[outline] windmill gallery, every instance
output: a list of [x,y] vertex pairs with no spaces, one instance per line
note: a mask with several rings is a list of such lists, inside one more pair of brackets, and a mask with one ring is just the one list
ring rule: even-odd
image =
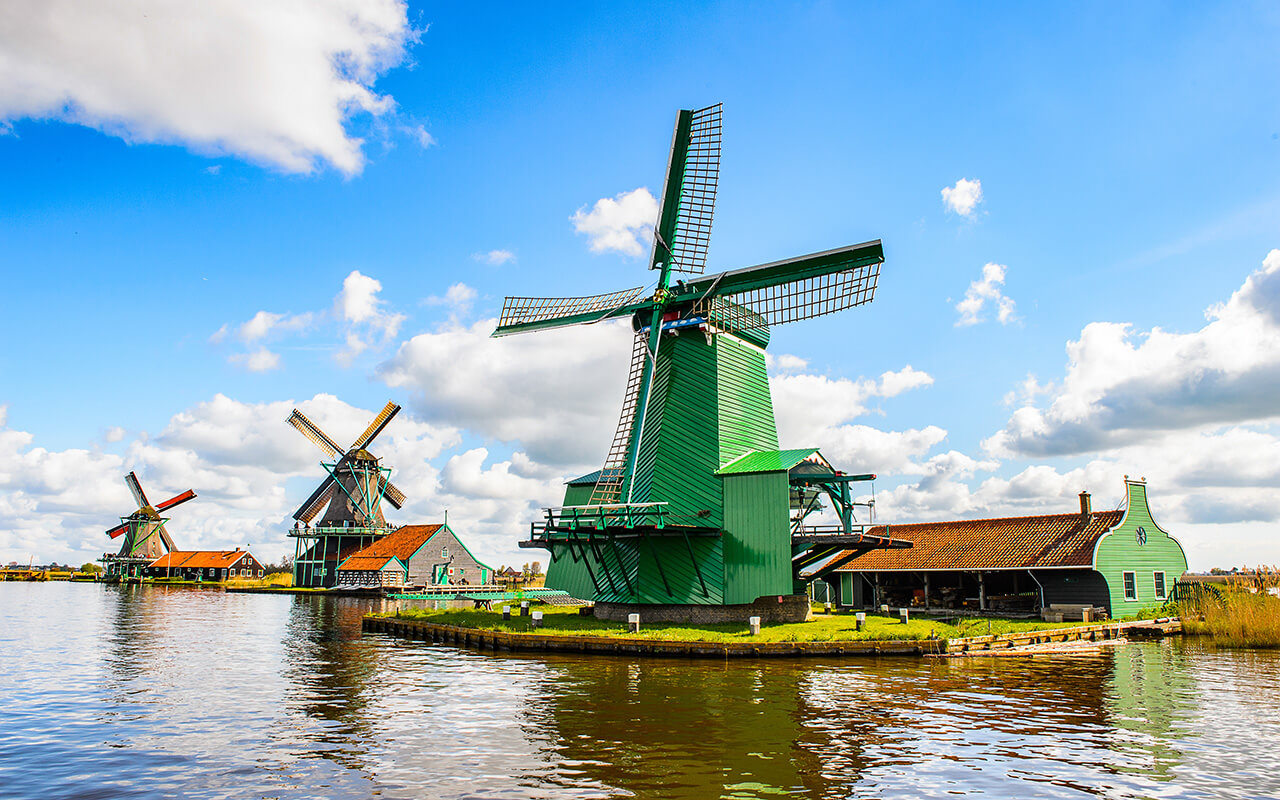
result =
[[[656,284],[576,298],[507,297],[493,337],[613,321],[627,321],[635,332],[621,414],[600,470],[567,482],[561,506],[548,508],[519,545],[548,551],[547,588],[591,604],[598,619],[624,620],[638,612],[651,621],[802,621],[810,615],[810,585],[842,606],[866,607],[893,596],[897,603],[939,607],[962,605],[976,589],[979,608],[995,608],[998,596],[1022,611],[1069,603],[1119,616],[1166,596],[1187,565],[1181,546],[1150,519],[1144,483],[1127,481],[1128,512],[1093,515],[1085,494],[1079,514],[900,526],[875,525],[873,503],[854,490],[875,478],[866,465],[833,465],[813,442],[789,450],[780,446],[765,365],[771,327],[854,310],[873,301],[885,255],[878,239],[716,274],[705,274],[720,164],[722,108],[717,105],[678,113],[649,263]],[[294,514],[294,584],[299,587],[380,589],[493,582],[494,570],[478,561],[447,525],[391,525],[384,515],[383,500],[398,511],[406,499],[370,448],[401,408],[390,401],[346,449],[296,409],[287,421],[323,452],[325,478]],[[191,490],[152,507],[132,472],[126,479],[139,508],[107,533],[126,537],[118,554],[103,557],[110,576],[128,579],[180,562],[160,514],[196,496]],[[191,562],[203,564],[218,559],[207,553]]]

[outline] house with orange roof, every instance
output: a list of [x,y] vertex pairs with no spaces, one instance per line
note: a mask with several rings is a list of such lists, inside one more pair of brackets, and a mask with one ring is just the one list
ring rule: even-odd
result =
[[171,551],[150,563],[143,570],[144,577],[159,578],[177,578],[196,581],[223,581],[233,578],[261,578],[264,574],[264,567],[249,551],[236,548],[235,550],[213,551]]
[[970,609],[976,611],[1035,611],[1053,606],[1105,608],[1112,619],[1131,617],[1143,608],[1171,600],[1175,581],[1187,571],[1187,560],[1180,543],[1154,522],[1148,503],[1146,482],[1127,478],[1124,508],[1095,513],[1089,493],[1081,492],[1078,513],[877,526],[870,533],[912,541],[912,548],[840,553],[816,568],[808,578],[826,582],[842,607],[864,608],[917,606],[926,609]]
[[[494,569],[478,561],[462,541],[447,524],[403,526],[345,559],[338,567],[337,587],[374,588],[393,586],[415,587],[488,585],[494,583]],[[399,580],[391,574],[398,569],[403,577]]]

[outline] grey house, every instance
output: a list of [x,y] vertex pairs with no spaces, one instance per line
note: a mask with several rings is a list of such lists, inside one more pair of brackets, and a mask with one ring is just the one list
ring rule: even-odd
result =
[[476,559],[457,535],[445,524],[403,526],[346,559],[397,558],[405,567],[404,586],[483,585],[494,582],[494,570]]

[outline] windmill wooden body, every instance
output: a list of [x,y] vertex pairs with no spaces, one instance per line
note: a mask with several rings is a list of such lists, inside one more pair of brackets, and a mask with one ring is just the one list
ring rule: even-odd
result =
[[367,449],[400,410],[399,406],[389,401],[351,446],[345,450],[296,408],[287,420],[333,461],[321,462],[328,475],[293,515],[296,522],[289,535],[296,540],[294,567],[294,586],[329,587],[336,584],[338,565],[346,558],[394,530],[385,520],[381,504],[384,499],[396,509],[401,508],[406,496],[389,481],[390,471]]
[[135,473],[131,471],[123,478],[138,506],[137,510],[121,518],[121,523],[107,530],[106,534],[113,539],[123,537],[119,551],[115,554],[104,554],[101,560],[105,567],[106,577],[114,579],[141,578],[145,567],[168,552],[175,550],[174,543],[165,526],[169,519],[161,514],[196,497],[195,491],[190,489],[153,506],[149,501]]
[[[649,264],[659,275],[652,295],[640,288],[576,298],[508,297],[494,336],[629,318],[636,334],[621,417],[602,470],[570,484],[562,507],[549,508],[522,545],[550,551],[547,585],[597,602],[597,613],[621,615],[634,606],[665,606],[674,619],[693,612],[686,607],[742,606],[766,597],[792,595],[823,571],[804,573],[836,552],[909,544],[865,535],[855,523],[849,484],[873,475],[849,476],[833,468],[815,449],[780,452],[764,357],[771,326],[817,317],[869,303],[873,299],[884,255],[878,240],[704,277],[720,162],[721,106],[679,112]],[[842,521],[837,529],[816,531],[804,521],[816,506],[792,500],[798,496],[827,495]]]

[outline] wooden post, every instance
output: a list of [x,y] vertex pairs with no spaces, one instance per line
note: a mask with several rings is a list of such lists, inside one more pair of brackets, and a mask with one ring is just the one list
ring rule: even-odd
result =
[[874,573],[873,598],[873,605],[877,607],[881,605],[879,578],[879,572]]
[[926,571],[923,576],[924,584],[924,591],[925,595],[924,600],[924,609],[926,613],[929,611],[930,605],[930,588],[929,573]]
[[978,571],[980,610],[986,610],[985,576],[984,572]]

